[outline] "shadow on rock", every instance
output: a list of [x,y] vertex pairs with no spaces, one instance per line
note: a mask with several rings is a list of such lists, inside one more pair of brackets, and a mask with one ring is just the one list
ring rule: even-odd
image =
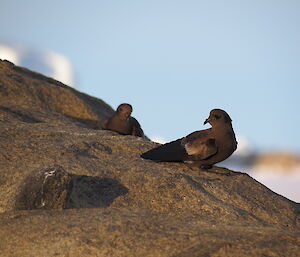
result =
[[71,116],[71,115],[64,114],[64,116],[68,118],[72,121],[75,122],[76,125],[80,127],[93,129],[97,130],[98,129],[102,129],[102,124],[100,120],[85,119]]
[[10,108],[4,106],[0,106],[0,111],[3,111],[13,116],[14,117],[19,119],[24,122],[31,123],[40,123],[41,121],[33,117],[30,113],[23,111],[18,110],[14,110]]
[[48,166],[35,171],[25,178],[18,196],[17,197],[15,207],[20,210],[41,209],[58,209],[81,208],[86,208],[107,207],[112,204],[116,197],[127,194],[128,189],[117,181],[116,179],[95,177],[70,174],[64,170],[60,165],[54,165]]
[[68,199],[68,203],[66,204],[66,208],[87,208],[102,207],[106,207],[110,206],[117,197],[124,195],[128,193],[128,189],[116,180],[117,179],[96,177],[77,175],[71,175],[72,188],[69,195]]

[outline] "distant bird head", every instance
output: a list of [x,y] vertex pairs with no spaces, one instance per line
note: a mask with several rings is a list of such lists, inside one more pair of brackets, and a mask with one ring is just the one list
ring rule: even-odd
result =
[[229,115],[223,110],[219,109],[214,109],[210,111],[210,113],[209,117],[205,120],[204,125],[208,123],[213,127],[219,124],[224,124],[228,123],[230,124],[232,120],[231,119]]
[[121,119],[126,119],[131,115],[132,111],[132,106],[130,104],[124,103],[119,105],[116,111],[118,115]]

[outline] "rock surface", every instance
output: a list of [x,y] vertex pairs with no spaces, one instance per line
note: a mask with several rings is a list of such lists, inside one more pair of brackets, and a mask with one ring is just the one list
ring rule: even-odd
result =
[[4,61],[0,61],[0,246],[0,256],[172,256],[176,257],[197,256],[299,256],[300,248],[300,205],[273,192],[244,173],[216,167],[209,170],[191,169],[181,163],[157,163],[139,158],[141,153],[157,145],[145,139],[132,136],[122,136],[113,132],[101,130],[101,125],[114,111],[101,100],[88,96],[51,79]]

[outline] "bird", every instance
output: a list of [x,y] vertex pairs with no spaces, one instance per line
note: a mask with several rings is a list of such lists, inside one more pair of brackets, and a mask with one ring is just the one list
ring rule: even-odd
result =
[[123,103],[119,105],[117,109],[111,117],[106,121],[102,127],[103,128],[101,129],[114,131],[122,135],[132,135],[140,137],[144,137],[144,133],[138,121],[133,117],[131,115],[133,109],[131,105],[127,103]]
[[212,126],[210,128],[203,130],[196,131],[184,137],[168,143],[161,145],[146,152],[140,155],[142,158],[160,162],[184,162],[194,167],[195,166],[205,169],[210,169],[213,165],[226,159],[237,149],[237,143],[230,116],[223,110],[218,109],[211,110],[208,118],[204,121],[204,125],[208,123]]

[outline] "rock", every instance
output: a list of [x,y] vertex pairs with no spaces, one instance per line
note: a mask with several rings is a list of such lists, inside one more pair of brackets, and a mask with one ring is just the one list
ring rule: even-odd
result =
[[58,82],[5,61],[0,61],[0,210],[0,251],[2,256],[190,256],[299,256],[300,208],[299,204],[273,192],[244,173],[216,167],[209,170],[191,169],[182,163],[157,163],[139,158],[141,154],[157,145],[145,139],[132,136],[122,136],[110,131],[101,130],[101,124],[113,111],[107,104],[100,100],[81,93]]
[[123,186],[115,179],[76,175],[67,173],[60,165],[53,165],[48,167],[44,167],[35,171],[28,175],[22,183],[20,192],[16,199],[16,209],[21,210],[48,209],[86,208],[107,207],[111,204],[116,197],[124,195],[128,192],[127,188]]
[[22,188],[19,194],[16,199],[16,209],[24,210],[37,209],[62,209],[66,207],[68,200],[68,196],[71,190],[71,176],[61,167],[57,165],[52,166],[43,168],[35,171],[31,174],[24,180],[22,184]]
[[62,125],[70,122],[79,126],[91,128],[101,128],[103,122],[111,116],[114,112],[112,108],[103,101],[79,92],[74,89],[63,84],[55,80],[21,67],[15,66],[9,62],[0,60],[0,88],[2,121],[6,121],[12,118],[19,121],[33,124],[47,122],[58,122]]
[[116,179],[110,178],[106,178],[87,176],[73,175],[71,177],[71,183],[72,187],[70,189],[65,208],[84,208],[109,207],[114,201],[117,197],[125,195],[128,193],[128,189],[117,181]]

